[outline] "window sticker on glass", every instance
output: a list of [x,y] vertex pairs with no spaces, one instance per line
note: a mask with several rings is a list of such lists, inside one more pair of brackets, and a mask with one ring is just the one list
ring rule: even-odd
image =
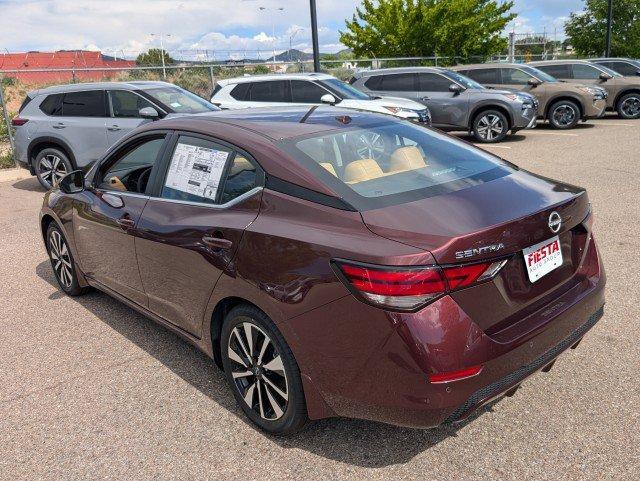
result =
[[198,146],[178,143],[172,158],[165,184],[166,187],[192,195],[208,199],[215,200],[219,184],[229,152]]

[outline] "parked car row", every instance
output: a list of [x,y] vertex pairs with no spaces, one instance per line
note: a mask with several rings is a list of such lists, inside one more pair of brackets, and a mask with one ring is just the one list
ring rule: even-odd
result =
[[[326,104],[344,108],[387,114],[446,131],[468,131],[481,143],[500,142],[510,133],[535,126],[538,118],[558,129],[571,129],[581,121],[603,116],[607,110],[616,110],[622,118],[631,119],[640,118],[640,67],[637,61],[626,59],[597,59],[592,62],[570,60],[509,64],[503,63],[466,65],[449,68],[418,67],[366,70],[355,73],[348,83],[321,73],[248,76],[221,80],[217,83],[210,102],[174,85],[162,82],[120,82],[66,85],[29,92],[12,124],[16,129],[16,150],[18,159],[47,189],[73,169],[86,168],[120,138],[143,122],[175,114],[207,113],[222,109],[236,109],[287,105],[310,106]],[[383,139],[362,137],[360,149],[364,159],[379,156],[384,150]],[[610,68],[614,67],[633,75],[625,76]]]

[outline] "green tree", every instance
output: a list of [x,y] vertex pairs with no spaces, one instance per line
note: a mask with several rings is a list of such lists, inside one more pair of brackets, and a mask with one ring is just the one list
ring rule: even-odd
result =
[[[584,11],[572,13],[565,25],[565,31],[571,44],[579,55],[601,55],[605,52],[608,0],[586,0]],[[640,57],[640,0],[613,0],[613,14],[611,52],[612,56],[629,57],[635,58]]]
[[165,65],[169,65],[174,63],[174,59],[170,57],[166,50],[164,52],[160,49],[156,48],[152,48],[146,52],[139,54],[136,60],[136,64],[142,66],[158,66],[162,65],[162,57],[164,53],[164,55]]
[[505,26],[517,16],[511,12],[514,1],[499,2],[495,0],[377,0],[363,0],[362,5],[357,8],[352,20],[346,22],[346,31],[340,33],[340,41],[354,51],[355,57],[362,56],[389,57],[394,56],[442,56],[455,57],[488,56],[499,52],[507,47],[507,39],[502,36]]

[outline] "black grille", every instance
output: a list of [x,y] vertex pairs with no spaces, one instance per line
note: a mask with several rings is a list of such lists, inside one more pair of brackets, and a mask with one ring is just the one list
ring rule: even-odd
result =
[[475,392],[455,411],[444,421],[444,424],[453,423],[477,404],[484,400],[492,397],[506,390],[536,371],[548,364],[560,354],[581,339],[588,330],[596,324],[603,314],[604,308],[602,307],[590,317],[586,323],[579,327],[570,335],[554,347],[527,365],[521,367],[495,382],[482,388]]

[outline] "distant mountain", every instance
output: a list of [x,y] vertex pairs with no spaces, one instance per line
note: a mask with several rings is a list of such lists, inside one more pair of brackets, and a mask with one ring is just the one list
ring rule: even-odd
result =
[[[302,51],[295,49],[291,49],[283,52],[279,54],[275,55],[275,62],[298,61],[306,61],[313,60],[313,55],[310,53],[306,53]],[[270,62],[274,61],[274,56],[270,56],[266,61]]]

